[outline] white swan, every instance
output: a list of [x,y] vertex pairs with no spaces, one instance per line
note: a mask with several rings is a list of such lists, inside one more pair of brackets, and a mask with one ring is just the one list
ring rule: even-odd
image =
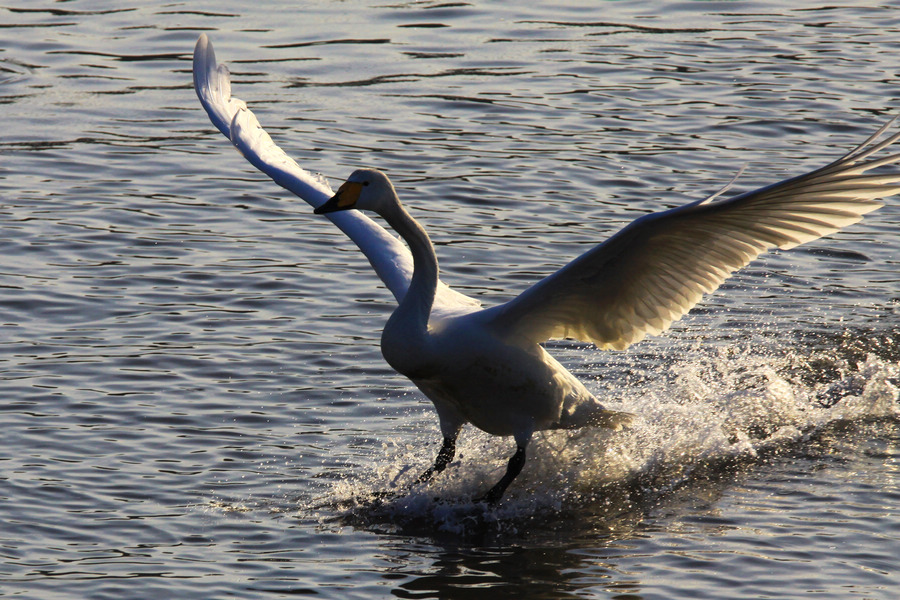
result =
[[[845,156],[818,170],[725,200],[713,201],[718,196],[639,218],[607,240],[504,304],[488,308],[440,283],[435,251],[424,229],[404,210],[388,177],[374,169],[357,169],[333,196],[327,184],[302,169],[272,142],[242,101],[231,98],[227,69],[217,65],[210,42],[201,34],[194,53],[195,88],[212,121],[256,167],[324,213],[359,246],[399,303],[382,334],[382,351],[390,366],[411,379],[435,404],[444,440],[434,464],[416,480],[422,483],[444,469],[453,457],[460,428],[468,422],[493,435],[514,436],[517,447],[504,476],[481,499],[495,503],[521,470],[531,435],[538,430],[592,426],[618,428],[631,422],[631,414],[607,410],[584,386],[539,345],[550,338],[569,337],[592,342],[602,348],[623,349],[650,334],[659,334],[733,273],[770,248],[788,249],[846,227],[882,205],[877,199],[900,193],[900,173],[892,171],[867,174],[870,170],[900,162],[900,154],[874,159],[869,157],[900,139],[900,132],[878,141],[891,122]],[[409,250],[375,223],[354,209],[370,210],[380,215],[407,243]]]

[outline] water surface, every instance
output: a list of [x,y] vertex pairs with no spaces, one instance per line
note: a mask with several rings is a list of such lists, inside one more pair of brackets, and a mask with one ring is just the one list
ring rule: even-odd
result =
[[377,340],[394,301],[343,235],[248,165],[211,126],[191,90],[190,59],[195,39],[205,31],[233,72],[235,94],[248,101],[267,129],[302,166],[338,182],[361,164],[385,169],[438,246],[444,281],[490,305],[511,297],[638,216],[713,193],[746,164],[739,191],[818,167],[853,147],[897,112],[898,9],[858,3],[788,9],[763,2],[643,3],[290,2],[110,3],[82,2],[15,2],[0,6],[0,101],[5,126],[0,141],[0,411],[0,596],[23,598],[509,597],[548,598],[893,598],[900,583],[898,372],[900,368],[900,202],[896,198],[849,230],[789,252],[772,253],[741,272],[668,332],[623,352],[601,352],[578,342],[552,341],[549,349],[603,398],[641,415],[639,426],[619,436],[589,431],[538,435],[528,464],[502,504],[491,511],[470,501],[502,473],[513,442],[466,430],[456,462],[434,483],[379,500],[375,493],[400,489],[431,462],[440,440],[430,403],[382,361]]

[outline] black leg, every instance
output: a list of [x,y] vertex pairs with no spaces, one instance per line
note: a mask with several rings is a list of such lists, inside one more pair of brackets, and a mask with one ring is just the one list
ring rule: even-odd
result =
[[443,444],[436,458],[434,465],[419,476],[415,483],[423,483],[428,481],[433,477],[435,473],[441,473],[452,460],[455,454],[456,446],[456,436],[444,438]]
[[486,502],[489,504],[494,504],[498,502],[507,488],[521,471],[525,463],[526,457],[526,450],[524,446],[518,446],[515,453],[508,462],[507,470],[505,474],[498,483],[493,486],[486,494],[476,499],[476,502]]

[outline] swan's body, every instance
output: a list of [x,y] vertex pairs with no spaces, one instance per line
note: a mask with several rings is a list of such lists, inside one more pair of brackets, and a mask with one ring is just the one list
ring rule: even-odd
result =
[[[413,381],[435,404],[440,415],[444,436],[454,436],[463,424],[470,423],[492,435],[515,436],[519,446],[525,446],[534,430],[581,427],[589,423],[615,426],[629,419],[626,415],[605,410],[577,379],[535,342],[519,339],[516,331],[504,331],[493,324],[499,311],[468,307],[453,314],[432,315],[439,273],[436,255],[426,232],[402,207],[388,178],[378,170],[360,169],[353,173],[331,202],[317,208],[316,212],[325,214],[353,207],[375,211],[407,242],[413,256],[414,270],[408,290],[384,327],[381,344],[384,357],[393,368]],[[357,198],[351,204],[347,199],[348,195]]]
[[[607,348],[622,349],[650,334],[660,333],[738,269],[772,247],[787,249],[841,229],[882,205],[876,199],[900,193],[900,172],[865,174],[870,170],[900,162],[900,154],[870,160],[870,156],[900,139],[899,133],[877,142],[890,123],[850,153],[819,170],[725,200],[714,201],[715,197],[639,218],[604,243],[592,249],[510,301],[488,309],[441,283],[435,251],[424,229],[404,210],[387,176],[373,169],[356,170],[336,194],[289,159],[261,128],[243,102],[231,98],[227,71],[218,66],[205,34],[195,48],[194,75],[196,90],[212,121],[254,165],[329,217],[359,246],[399,303],[382,334],[382,353],[391,366],[410,379],[435,403],[445,441],[435,463],[417,481],[425,481],[444,468],[454,455],[456,437],[466,422],[494,435],[515,437],[517,448],[502,479],[484,497],[495,502],[522,468],[527,444],[535,430],[597,426],[615,429],[630,422],[631,415],[605,409],[591,393],[538,344],[553,337],[574,337]],[[375,211],[401,236],[408,248],[353,208]]]

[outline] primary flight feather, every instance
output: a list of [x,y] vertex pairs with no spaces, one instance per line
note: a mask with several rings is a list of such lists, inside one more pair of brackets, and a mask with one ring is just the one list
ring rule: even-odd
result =
[[[384,357],[392,367],[412,380],[435,404],[444,441],[433,466],[416,480],[423,483],[452,462],[459,430],[468,422],[493,435],[514,436],[517,447],[502,478],[480,499],[496,503],[524,465],[527,446],[535,430],[596,426],[617,429],[630,423],[632,415],[607,409],[539,344],[551,338],[569,337],[592,342],[602,348],[622,349],[667,328],[736,271],[770,248],[788,249],[844,228],[883,205],[876,200],[900,193],[900,172],[881,168],[900,162],[900,153],[872,159],[873,155],[900,139],[900,132],[881,140],[891,122],[841,159],[807,174],[726,199],[710,198],[642,217],[506,303],[483,309],[479,303],[441,283],[436,255],[426,232],[405,210],[386,174],[374,169],[356,169],[335,194],[324,180],[304,171],[275,144],[243,102],[231,97],[228,71],[218,64],[207,36],[201,35],[194,52],[194,87],[212,122],[255,167],[326,215],[357,244],[399,304],[384,328],[381,344]],[[404,244],[358,210],[375,211],[401,236]]]

